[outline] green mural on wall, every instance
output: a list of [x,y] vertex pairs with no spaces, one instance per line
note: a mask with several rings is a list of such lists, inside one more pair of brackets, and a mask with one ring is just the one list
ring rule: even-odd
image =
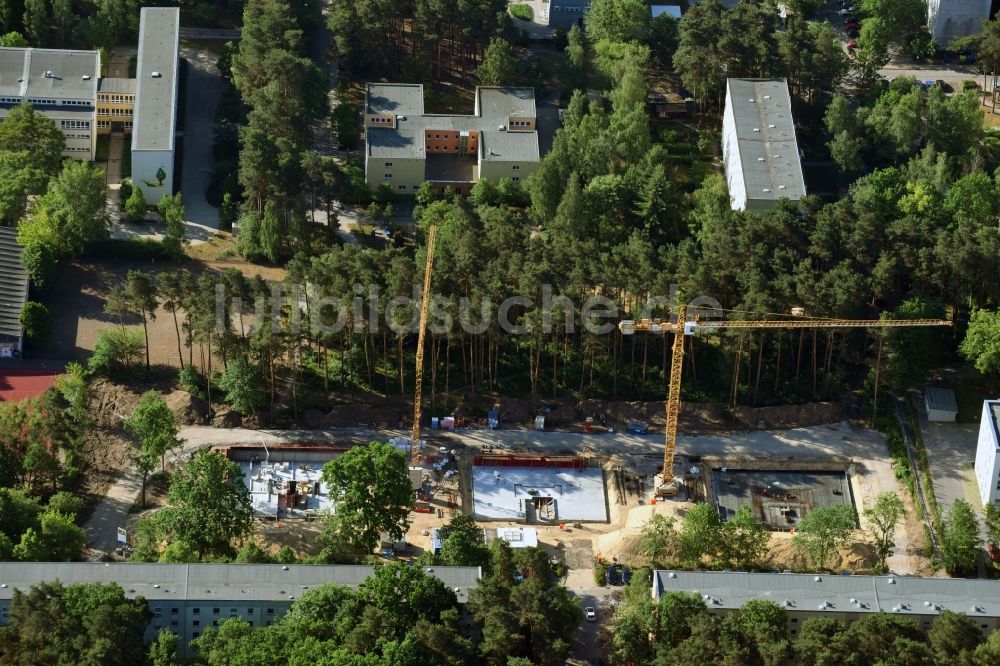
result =
[[156,172],[155,177],[157,180],[156,182],[147,180],[143,181],[146,186],[151,187],[163,187],[167,175],[165,171],[163,166],[161,165]]

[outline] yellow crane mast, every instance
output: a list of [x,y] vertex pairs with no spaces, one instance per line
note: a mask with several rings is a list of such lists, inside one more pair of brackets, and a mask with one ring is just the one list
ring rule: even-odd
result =
[[794,329],[817,328],[886,328],[951,326],[952,322],[937,319],[879,320],[827,319],[751,320],[687,320],[686,304],[677,306],[677,323],[661,320],[624,320],[619,323],[619,330],[626,336],[637,332],[660,333],[670,332],[674,334],[666,410],[665,446],[660,485],[656,492],[664,497],[678,494],[679,490],[673,472],[680,407],[684,350],[684,336],[695,332],[726,329]]
[[414,466],[420,465],[420,451],[419,447],[422,412],[422,380],[424,357],[425,336],[429,314],[433,260],[438,228],[435,223],[428,230],[422,297],[419,320],[418,339],[415,358],[415,372],[414,411],[411,438],[411,461]]

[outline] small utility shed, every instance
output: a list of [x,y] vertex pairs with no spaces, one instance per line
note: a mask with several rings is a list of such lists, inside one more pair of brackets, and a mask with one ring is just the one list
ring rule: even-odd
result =
[[943,389],[926,387],[924,390],[924,401],[929,421],[936,422],[955,422],[957,414],[957,403],[955,393],[950,389]]

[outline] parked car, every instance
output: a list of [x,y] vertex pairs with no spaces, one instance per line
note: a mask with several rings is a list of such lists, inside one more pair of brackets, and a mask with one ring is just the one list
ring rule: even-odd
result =
[[1000,547],[997,546],[997,544],[990,542],[987,547],[987,551],[992,561],[1000,561]]
[[860,30],[860,23],[856,21],[852,20],[846,20],[844,26],[845,30]]
[[596,615],[596,611],[594,607],[585,607],[585,617],[588,622],[596,622],[597,617]]

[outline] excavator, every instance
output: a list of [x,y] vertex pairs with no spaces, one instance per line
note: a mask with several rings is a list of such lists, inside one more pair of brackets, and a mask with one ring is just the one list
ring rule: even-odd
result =
[[679,494],[683,481],[674,475],[674,462],[681,402],[680,398],[684,355],[684,337],[700,331],[713,331],[729,329],[887,328],[951,326],[953,322],[936,319],[913,319],[899,320],[889,319],[867,320],[808,318],[800,307],[792,310],[793,319],[729,320],[719,319],[701,320],[696,317],[688,317],[686,304],[677,305],[676,322],[658,319],[624,320],[617,325],[624,336],[640,333],[664,334],[668,332],[674,334],[666,406],[665,446],[662,469],[657,479],[655,494],[660,497],[673,497]]

